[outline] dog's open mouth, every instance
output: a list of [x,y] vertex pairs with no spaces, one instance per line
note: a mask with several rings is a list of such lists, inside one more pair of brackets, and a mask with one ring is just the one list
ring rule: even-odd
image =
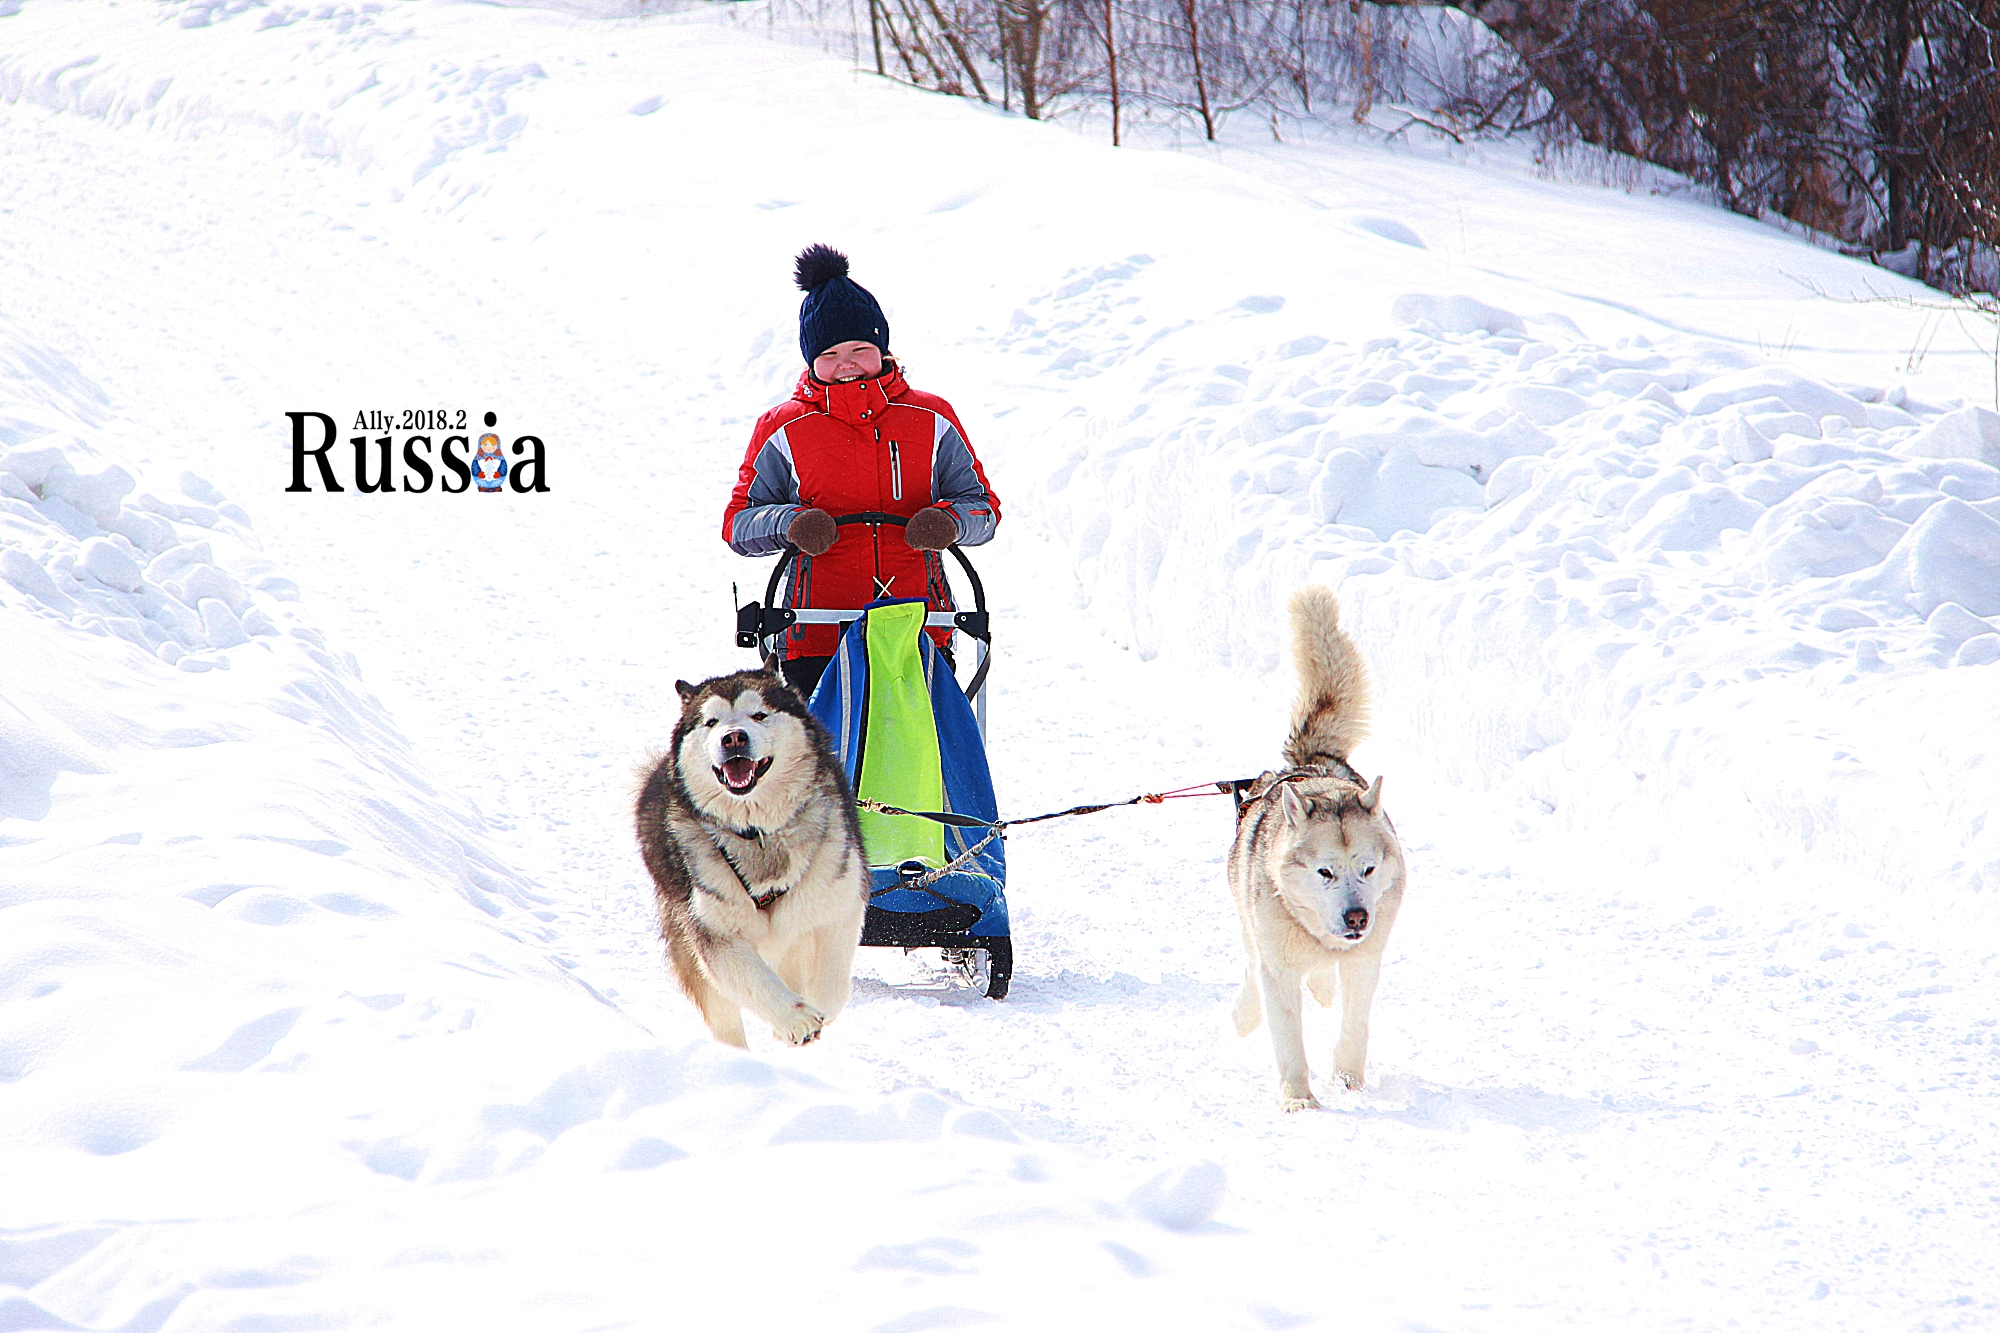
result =
[[771,766],[772,759],[754,760],[747,758],[731,758],[713,770],[730,794],[747,795]]

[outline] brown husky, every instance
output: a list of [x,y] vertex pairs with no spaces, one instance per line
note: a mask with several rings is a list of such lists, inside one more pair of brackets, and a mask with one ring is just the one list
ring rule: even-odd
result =
[[635,810],[641,853],[654,882],[661,927],[675,975],[717,1040],[745,1047],[744,1009],[770,1025],[777,1039],[798,1046],[815,1040],[850,997],[852,963],[868,899],[869,883],[852,796],[826,734],[793,690],[768,668],[676,685],[683,705],[670,750],[644,775]]

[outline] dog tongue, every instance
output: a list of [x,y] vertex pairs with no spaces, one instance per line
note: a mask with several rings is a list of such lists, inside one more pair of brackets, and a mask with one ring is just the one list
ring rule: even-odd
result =
[[757,770],[756,761],[746,758],[736,758],[725,761],[720,767],[726,784],[733,789],[741,789],[747,787],[754,781]]

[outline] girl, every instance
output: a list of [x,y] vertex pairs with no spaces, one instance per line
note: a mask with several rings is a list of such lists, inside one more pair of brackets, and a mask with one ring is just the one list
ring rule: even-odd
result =
[[[933,611],[953,610],[939,552],[953,545],[978,545],[991,539],[1000,518],[999,504],[949,402],[910,387],[889,349],[888,321],[872,294],[849,278],[846,256],[817,243],[796,256],[795,279],[806,294],[801,305],[799,343],[806,367],[790,400],[766,412],[756,423],[723,523],[723,539],[739,554],[758,557],[797,547],[783,605],[846,610],[891,597],[924,597]],[[796,625],[785,633],[784,674],[795,689],[808,698],[838,644],[838,625]],[[908,527],[837,526],[834,517],[868,510],[908,516]],[[948,644],[949,631],[933,630],[940,649]]]

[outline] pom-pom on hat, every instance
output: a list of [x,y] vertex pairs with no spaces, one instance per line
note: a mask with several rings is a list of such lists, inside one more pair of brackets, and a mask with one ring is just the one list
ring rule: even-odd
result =
[[846,256],[827,245],[815,243],[800,253],[795,260],[795,281],[806,294],[800,309],[800,351],[808,365],[829,348],[850,341],[866,341],[887,354],[889,343],[889,327],[885,314],[871,293],[848,277],[849,263]]

